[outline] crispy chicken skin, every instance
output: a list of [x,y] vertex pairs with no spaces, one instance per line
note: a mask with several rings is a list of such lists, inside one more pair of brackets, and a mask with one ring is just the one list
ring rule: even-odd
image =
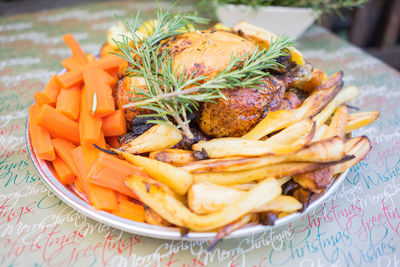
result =
[[173,58],[174,68],[182,72],[182,70],[190,74],[196,71],[196,75],[204,75],[209,77],[213,77],[227,67],[232,56],[250,53],[255,50],[255,45],[251,42],[233,33],[225,31],[219,31],[211,29],[209,30],[191,32],[175,36],[164,41],[161,48],[161,54],[165,49]]
[[[116,105],[118,109],[122,109],[123,105],[130,103],[136,96],[135,91],[135,87],[142,89],[146,89],[145,79],[138,77],[132,77],[126,76],[120,80],[116,89],[115,92]],[[145,114],[149,114],[150,111],[134,107],[124,109],[125,117],[127,122],[127,126],[128,130],[132,130],[132,119],[138,115]]]
[[238,137],[245,134],[269,111],[273,111],[278,109],[285,92],[285,85],[284,81],[273,76],[263,78],[264,82],[258,89],[252,88],[238,88],[233,90],[229,89],[222,90],[227,99],[218,98],[215,103],[205,103],[198,117],[197,121],[200,128],[205,134],[211,137],[223,137],[227,136],[234,137]]
[[[295,66],[290,70],[291,64],[282,64],[286,67],[273,75],[264,77],[264,83],[257,88],[239,88],[222,90],[227,100],[221,98],[212,103],[204,103],[196,115],[196,121],[201,131],[210,137],[237,137],[245,134],[264,117],[267,112],[282,109],[293,108],[293,104],[298,102],[292,94],[284,94],[287,87],[300,85],[303,80],[311,79],[312,73],[312,66],[303,67]],[[202,75],[212,78],[227,67],[232,56],[253,52],[256,46],[253,42],[231,32],[211,29],[203,31],[196,31],[178,35],[162,41],[161,45],[160,54],[165,52],[172,56],[174,68],[181,74],[184,70],[186,74]],[[144,80],[139,78],[124,77],[116,90],[117,106],[119,108],[128,103],[136,96],[134,86],[145,88]],[[132,126],[131,121],[137,115],[146,113],[147,111],[135,108],[125,110],[129,130]],[[290,56],[280,59],[286,62],[290,62]]]

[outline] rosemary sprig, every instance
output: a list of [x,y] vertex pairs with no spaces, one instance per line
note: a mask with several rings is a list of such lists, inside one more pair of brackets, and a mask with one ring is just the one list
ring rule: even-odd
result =
[[136,107],[151,110],[155,113],[141,116],[157,117],[148,121],[148,123],[162,124],[180,129],[189,139],[193,138],[189,125],[188,115],[199,109],[201,102],[209,102],[221,97],[226,98],[220,89],[240,87],[256,87],[261,83],[263,78],[269,74],[267,70],[279,66],[277,58],[286,54],[288,47],[293,46],[293,38],[281,37],[272,42],[269,48],[260,50],[257,48],[251,53],[240,55],[233,55],[227,67],[212,79],[208,77],[194,73],[186,73],[184,69],[178,73],[179,68],[173,66],[173,59],[165,49],[161,54],[159,42],[164,39],[182,33],[182,29],[189,29],[189,25],[206,21],[191,14],[172,14],[170,9],[165,13],[158,7],[157,14],[158,23],[154,27],[154,32],[145,39],[137,35],[136,31],[138,27],[139,15],[131,22],[125,20],[125,25],[129,30],[132,37],[123,36],[122,42],[116,42],[122,53],[122,57],[129,62],[132,67],[126,71],[132,76],[145,78],[146,90],[134,87],[136,96],[132,103],[126,105],[122,108]]

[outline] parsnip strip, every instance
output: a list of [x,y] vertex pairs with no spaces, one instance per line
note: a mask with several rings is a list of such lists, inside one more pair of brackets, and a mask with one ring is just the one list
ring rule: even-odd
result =
[[300,150],[294,153],[285,155],[269,155],[258,157],[244,157],[228,158],[204,160],[193,162],[181,167],[192,173],[227,171],[237,171],[257,168],[260,167],[280,163],[285,161],[302,162],[328,162],[338,160],[344,156],[343,149],[343,142],[338,136],[308,144]]
[[336,95],[340,90],[343,84],[342,78],[344,73],[338,72],[331,77],[326,83],[332,85],[329,89],[317,90],[308,97],[299,108],[290,110],[279,110],[267,113],[266,117],[262,120],[250,131],[241,138],[251,140],[257,140],[271,133],[285,128],[303,119],[307,116],[314,116],[322,110]]
[[186,193],[193,182],[193,178],[191,174],[185,170],[166,163],[145,157],[131,154],[114,149],[112,150],[117,153],[121,156],[126,160],[139,167],[142,167],[144,171],[148,174],[153,178],[168,186],[170,189],[178,194],[182,195]]
[[[194,212],[198,214],[206,214],[218,211],[224,207],[235,201],[245,194],[246,194],[246,191],[239,190],[207,182],[194,184],[188,192],[188,207]],[[294,198],[290,196],[283,196],[281,195],[267,203],[254,209],[253,212],[275,211],[282,212],[293,212],[302,208],[302,204]]]
[[348,120],[345,131],[346,133],[350,133],[352,131],[373,123],[379,116],[379,112],[377,111],[372,111],[368,112],[361,112],[349,114]]
[[183,227],[196,231],[209,231],[228,224],[249,213],[254,209],[267,203],[281,194],[281,188],[278,182],[273,178],[269,178],[262,181],[253,189],[247,192],[238,199],[217,212],[206,215],[199,215],[192,212],[182,203],[172,196],[167,194],[157,187],[151,186],[149,190],[146,189],[146,184],[141,177],[133,176],[127,180],[126,185],[138,195],[142,202],[158,213],[162,217],[171,223]]
[[338,107],[335,112],[332,118],[328,128],[326,132],[324,134],[322,139],[337,136],[343,139],[348,118],[348,110],[346,106],[342,105],[342,106]]
[[138,154],[160,150],[170,148],[180,142],[182,138],[182,135],[180,131],[171,127],[166,126],[162,125],[155,125],[141,135],[131,141],[127,143],[122,145],[120,149],[124,151],[129,153]]
[[324,167],[340,163],[352,159],[352,157],[344,157],[342,160],[325,163],[316,163],[304,162],[306,163],[295,162],[285,163],[270,165],[254,169],[240,171],[230,172],[218,172],[196,173],[193,174],[194,182],[195,183],[206,181],[211,182],[222,185],[226,185],[242,183],[248,183],[257,180],[263,179],[269,176],[280,178],[294,175],[315,170]]

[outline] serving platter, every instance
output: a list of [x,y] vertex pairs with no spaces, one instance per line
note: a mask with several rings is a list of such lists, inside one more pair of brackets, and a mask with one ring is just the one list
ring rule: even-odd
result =
[[[63,201],[71,207],[92,219],[122,230],[131,233],[155,238],[173,240],[208,240],[212,239],[216,236],[217,232],[189,232],[188,234],[182,235],[179,228],[169,227],[164,227],[141,223],[125,219],[103,211],[97,210],[76,193],[72,187],[67,187],[58,181],[50,164],[44,160],[39,158],[33,148],[32,145],[28,128],[29,116],[26,122],[26,129],[25,134],[27,150],[30,158],[41,178],[54,193]],[[272,227],[278,227],[294,221],[298,219],[303,215],[309,213],[326,200],[337,190],[344,180],[349,170],[347,170],[338,176],[332,184],[323,194],[313,195],[310,205],[301,213],[297,212],[282,218],[275,221],[275,226],[254,225],[241,228],[230,234],[224,239],[241,237],[262,232]]]

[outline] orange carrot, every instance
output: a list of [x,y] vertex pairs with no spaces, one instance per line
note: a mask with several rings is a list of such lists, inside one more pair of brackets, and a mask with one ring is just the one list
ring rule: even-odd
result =
[[58,81],[57,75],[53,75],[48,83],[44,88],[40,94],[40,96],[43,102],[47,104],[53,105],[56,103],[60,88]]
[[120,79],[119,78],[118,76],[119,74],[119,67],[113,67],[115,68],[108,69],[106,72],[116,80]]
[[96,209],[108,211],[112,212],[118,209],[118,204],[116,196],[116,193],[112,190],[99,186],[94,185],[90,185],[90,189],[89,194],[88,196],[92,204]]
[[41,127],[35,124],[35,122],[39,114],[40,110],[38,104],[30,106],[29,119],[29,129],[32,145],[38,157],[42,159],[51,161],[55,159],[56,157],[49,133]]
[[146,175],[142,170],[132,165],[125,161],[119,159],[113,156],[103,153],[102,152],[93,164],[88,172],[88,177],[90,182],[101,186],[109,188],[134,198],[138,197],[127,187],[125,185],[126,178],[133,174],[141,176]]
[[144,222],[145,214],[144,208],[143,205],[141,205],[134,203],[130,201],[123,201],[118,204],[118,208],[117,210],[113,212],[113,214],[124,218],[139,222]]
[[88,61],[85,54],[81,48],[79,44],[72,34],[67,34],[63,36],[63,39],[64,41],[70,49],[73,55],[73,56],[83,58],[87,63]]
[[117,79],[116,79],[107,72],[105,71],[103,71],[105,77],[105,81],[112,87],[110,88],[114,88],[117,84],[118,80],[117,82]]
[[85,85],[86,89],[87,89],[88,105],[94,112],[94,117],[103,117],[108,115],[112,113],[115,109],[114,100],[112,96],[112,90],[110,86],[105,82],[103,72],[99,69],[89,66],[85,66],[83,69],[83,73]]
[[96,142],[95,144],[101,148],[106,149],[108,148],[106,142],[103,131],[101,129],[100,133],[99,138]]
[[116,194],[113,190],[96,185],[89,182],[87,174],[88,170],[95,160],[95,159],[99,157],[100,151],[90,146],[80,146],[73,150],[71,153],[73,156],[74,161],[78,167],[81,181],[82,187],[85,193],[92,204],[95,208],[110,211],[117,209],[117,201]]
[[[124,61],[125,60],[120,57],[115,55],[108,55],[93,62],[86,65],[88,67],[92,67],[101,69],[105,70],[114,69],[118,68]],[[65,88],[67,88],[73,85],[82,81],[83,79],[82,70],[84,69],[81,67],[74,69],[58,76],[58,82]]]
[[78,119],[79,115],[80,106],[81,90],[80,86],[76,85],[73,86],[65,89],[61,89],[57,99],[56,110],[63,114],[69,118],[76,121]]
[[105,154],[96,148],[92,146],[87,146],[85,145],[81,147],[83,152],[86,165],[86,170],[85,168],[84,176],[87,176],[87,174],[92,165],[101,154]]
[[79,172],[77,166],[76,166],[71,153],[76,147],[75,145],[68,141],[61,138],[56,138],[52,140],[52,141],[56,154],[63,160],[66,165],[74,174],[75,175],[79,175]]
[[97,118],[91,115],[91,111],[88,105],[87,96],[87,89],[85,85],[81,92],[81,108],[79,120],[79,132],[80,136],[81,144],[90,145],[94,144],[99,141],[102,123],[101,118]]
[[78,177],[80,176],[75,176],[74,184],[76,189],[79,191],[77,192],[84,193],[83,184],[82,186],[81,179]]
[[36,91],[34,94],[35,105],[36,104],[39,106],[37,107],[41,107],[41,105],[45,104],[41,97],[40,91]]
[[62,88],[67,88],[82,81],[83,79],[82,71],[82,67],[78,67],[58,76],[58,82],[64,87]]
[[106,137],[106,141],[109,146],[113,148],[119,148],[121,146],[119,142],[119,136],[108,136],[110,137]]
[[117,202],[120,203],[123,201],[129,201],[129,197],[126,195],[119,192],[116,192]]
[[112,69],[118,67],[125,62],[125,60],[119,56],[111,54],[103,57],[92,63],[91,64],[92,66],[100,69],[107,70]]
[[87,178],[87,172],[93,162],[98,156],[100,152],[99,150],[91,146],[86,146],[82,145],[84,146],[79,146],[72,150],[71,152],[74,162],[77,167],[78,171],[78,178],[79,176],[81,186],[86,194],[89,195],[90,188],[88,179]]
[[75,175],[71,170],[71,169],[67,167],[67,166],[62,159],[58,156],[57,156],[55,160],[52,161],[52,164],[57,174],[59,181],[65,185],[70,185],[74,183],[75,179]]
[[89,189],[89,183],[86,181],[85,183],[85,177],[87,170],[86,163],[82,146],[77,147],[71,151],[71,155],[75,164],[77,168],[77,178],[74,182],[78,185],[77,188],[81,188],[85,193],[87,195],[88,195]]
[[43,105],[40,110],[40,112],[36,120],[36,124],[42,127],[49,132],[52,137],[58,137],[63,138],[75,144],[80,144],[79,129],[78,123],[70,119],[53,108],[48,105]]
[[87,54],[86,57],[90,63],[95,61],[96,59],[93,54]]
[[120,110],[115,110],[113,113],[108,116],[103,118],[102,121],[102,127],[105,136],[119,136],[126,133],[127,132],[126,123],[124,112],[122,109],[118,109]]
[[72,57],[66,59],[61,62],[63,63],[61,63],[64,68],[68,70],[78,69],[80,67],[88,63],[81,57],[72,56]]

